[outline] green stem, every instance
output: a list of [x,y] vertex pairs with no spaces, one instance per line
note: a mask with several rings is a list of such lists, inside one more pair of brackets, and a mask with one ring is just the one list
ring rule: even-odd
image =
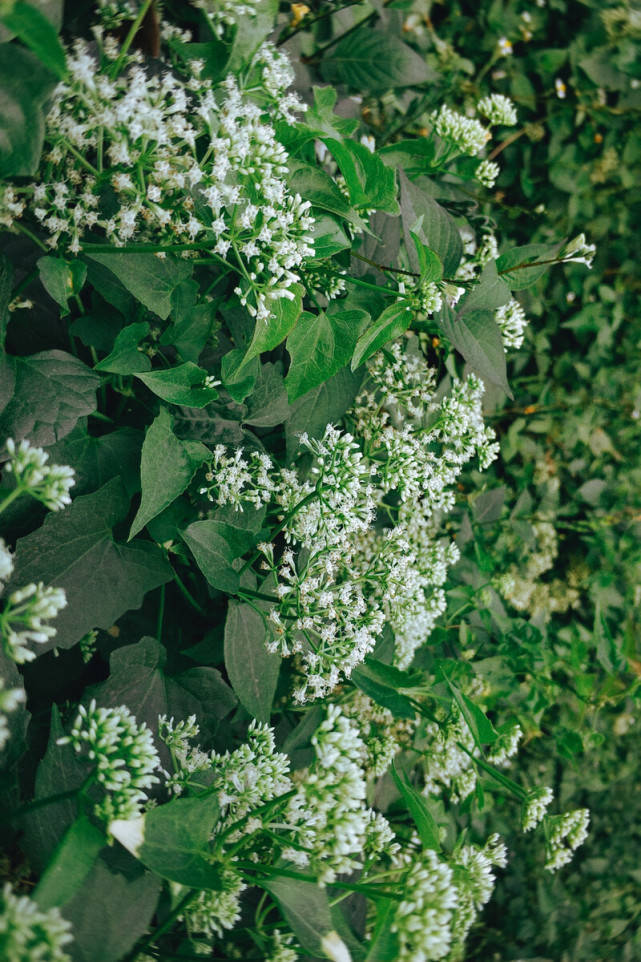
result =
[[27,490],[21,486],[17,486],[0,504],[0,513],[6,509],[11,503],[23,493]]
[[[289,523],[298,511],[317,496],[316,489],[304,497],[283,520],[279,526],[271,533],[269,540],[272,541]],[[257,560],[261,557],[261,552],[256,551],[240,569],[239,575],[241,575]]]
[[274,596],[248,589],[240,588],[237,595],[242,598],[254,598],[267,601],[273,603],[277,603],[279,600],[277,596]]
[[181,592],[190,605],[202,616],[206,617],[207,613],[203,607],[196,601],[182,581],[176,571],[172,568],[172,575],[175,582]]
[[128,51],[146,16],[154,0],[144,0],[136,18],[133,22],[122,46],[118,58],[113,66],[112,77],[115,79],[118,75]]
[[350,7],[363,2],[363,0],[351,0],[351,2],[332,8],[326,10],[313,17],[305,15],[297,27],[291,29],[284,37],[282,33],[275,45],[280,46],[288,41],[298,33],[308,28],[319,21],[335,14]]
[[420,273],[415,272],[408,270],[385,265],[376,262],[352,250],[350,255],[376,268],[382,272],[387,272],[405,275],[417,278],[420,278]]

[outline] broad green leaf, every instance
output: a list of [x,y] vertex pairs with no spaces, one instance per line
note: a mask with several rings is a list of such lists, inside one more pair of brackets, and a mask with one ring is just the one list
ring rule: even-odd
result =
[[419,260],[412,237],[414,233],[424,245],[437,254],[442,263],[445,277],[453,278],[462,256],[462,243],[458,227],[450,214],[421,188],[420,179],[416,182],[410,182],[401,170],[400,174],[401,194],[401,212],[406,249],[412,270],[419,271]]
[[401,169],[412,178],[426,174],[430,171],[436,154],[436,144],[433,138],[417,138],[410,140],[404,140],[382,147],[378,152],[383,163],[395,169]]
[[[22,831],[21,847],[28,856],[30,863],[37,872],[43,873],[65,833],[77,817],[77,807],[73,797],[49,804],[26,814],[16,823]],[[51,724],[46,751],[37,768],[34,795],[35,801],[79,789],[87,775],[87,767],[70,744],[58,745],[58,739],[66,734],[62,725],[58,708],[54,703],[51,710]]]
[[339,139],[351,136],[358,126],[358,121],[341,117],[334,112],[337,98],[337,91],[331,86],[319,87],[314,85],[313,90],[314,103],[306,113],[304,118],[305,126],[309,128],[313,134],[318,136],[322,135]]
[[361,364],[387,343],[404,333],[410,325],[412,320],[412,312],[406,302],[400,301],[393,304],[386,308],[376,321],[363,332],[357,341],[351,363],[352,371],[356,370]]
[[360,331],[370,318],[364,310],[338,311],[329,314],[322,312],[316,315],[304,311],[296,326],[287,339],[287,350],[292,359],[285,383],[290,402],[328,380],[350,361],[358,340]]
[[97,860],[81,888],[70,902],[63,907],[62,913],[72,924],[73,941],[70,945],[73,962],[121,962],[140,937],[149,931],[162,886],[160,879],[148,872],[118,845]]
[[171,323],[160,338],[160,343],[174,345],[180,356],[185,361],[197,362],[212,332],[220,325],[216,318],[216,302],[198,301],[199,285],[193,280],[182,281],[171,293]]
[[293,457],[299,446],[299,435],[306,431],[310,437],[318,438],[322,436],[328,423],[337,423],[351,406],[360,388],[363,378],[362,372],[353,372],[348,368],[344,368],[319,387],[312,389],[292,404],[289,418],[285,426],[285,431],[288,460]]
[[457,314],[465,314],[472,311],[494,311],[508,302],[511,295],[509,285],[498,275],[496,262],[490,260],[485,266],[474,286],[462,297],[457,307]]
[[276,347],[285,339],[296,323],[301,313],[303,289],[301,285],[295,284],[290,289],[294,294],[294,299],[280,298],[272,302],[271,314],[269,319],[265,321],[257,320],[252,339],[243,360],[243,366],[260,354],[271,350]]
[[438,76],[422,57],[392,33],[364,28],[348,35],[335,46],[330,54],[323,57],[321,69],[324,79],[333,84],[343,83],[360,93],[366,91],[373,93],[387,91],[391,88],[413,86],[438,81]]
[[511,290],[521,290],[532,286],[540,277],[544,275],[556,258],[562,246],[562,242],[552,244],[532,244],[514,248],[500,255],[496,262],[496,267],[500,277],[507,283]]
[[379,670],[381,663],[373,659],[368,659],[363,663],[352,670],[351,679],[354,684],[377,703],[391,711],[395,717],[413,719],[416,714],[416,710],[407,696],[395,684],[394,676],[387,676]]
[[135,300],[133,296],[109,268],[93,260],[86,260],[88,282],[105,301],[109,305],[116,308],[124,318],[130,319],[135,311]]
[[397,197],[395,171],[384,165],[380,158],[361,143],[354,141],[341,141],[331,138],[325,138],[324,142],[334,157],[344,177],[350,196],[351,203],[357,208],[375,209],[397,215],[400,211]]
[[275,20],[278,10],[278,0],[263,0],[255,5],[254,15],[247,14],[236,18],[236,25],[231,56],[227,69],[235,73],[248,62],[250,61],[263,42],[273,30]]
[[140,452],[144,435],[141,431],[127,427],[119,428],[112,432],[95,437],[88,433],[86,419],[81,419],[73,430],[60,441],[48,448],[50,462],[68,465],[74,469],[75,483],[72,490],[74,498],[98,489],[113,477],[119,476],[129,496],[140,490],[140,478],[139,474]]
[[220,815],[215,796],[205,794],[196,797],[177,798],[151,809],[136,819],[113,821],[109,827],[110,833],[145,866],[160,877],[197,889],[222,889],[220,868],[210,860],[210,840],[214,827]]
[[153,371],[149,373],[139,373],[135,375],[152,391],[158,396],[170,403],[190,407],[202,408],[218,397],[218,391],[213,387],[207,387],[205,381],[208,372],[190,361],[167,370]]
[[371,939],[369,951],[366,958],[366,962],[397,962],[400,952],[398,934],[392,930],[395,917],[396,902],[380,900],[377,905],[376,925]]
[[290,411],[285,383],[280,371],[281,365],[268,362],[260,365],[254,388],[246,403],[248,410],[243,419],[243,423],[257,427],[273,427],[284,422],[288,418]]
[[101,851],[107,842],[104,832],[93,824],[85,815],[80,815],[72,824],[63,837],[52,859],[33,893],[33,897],[43,911],[64,905],[81,887]]
[[297,160],[290,158],[288,163],[289,171],[289,185],[292,192],[298,193],[315,207],[338,216],[360,229],[364,229],[368,226],[354,210],[333,179],[321,169]]
[[[324,959],[331,958],[324,949],[323,940],[332,932],[336,932],[326,889],[307,881],[275,876],[260,882],[261,887],[267,890],[277,901],[289,925],[303,948],[314,956]],[[342,959],[350,959],[346,948]],[[334,959],[340,958],[335,954]]]
[[225,625],[224,642],[225,667],[234,691],[244,708],[259,721],[268,722],[278,679],[281,659],[279,655],[269,653],[266,648],[267,629],[263,618],[251,605],[230,601]]
[[168,318],[172,307],[171,294],[179,284],[191,276],[194,267],[186,260],[169,255],[161,259],[150,253],[121,252],[107,253],[93,253],[87,248],[85,256],[107,268],[135,298],[151,311],[164,320]]
[[252,392],[260,371],[260,363],[258,355],[247,361],[245,357],[245,351],[241,348],[235,348],[223,356],[221,363],[221,377],[223,385],[234,401],[240,403]]
[[151,362],[147,354],[139,349],[140,342],[149,335],[150,325],[146,322],[137,322],[126,326],[117,334],[112,351],[107,356],[93,367],[95,371],[127,375],[150,370]]
[[415,246],[418,259],[418,268],[421,275],[421,282],[426,283],[441,280],[443,276],[443,265],[440,259],[436,253],[425,245],[415,233],[411,232],[410,233]]
[[494,727],[483,711],[450,680],[444,669],[442,669],[443,676],[449,688],[453,695],[478,748],[482,748],[483,744],[493,744],[499,736]]
[[488,491],[482,492],[474,499],[472,506],[473,517],[476,524],[487,524],[496,522],[501,515],[508,491],[505,486],[499,486]]
[[[109,660],[110,674],[106,680],[87,691],[86,698],[94,697],[99,707],[116,707],[125,703],[135,715],[139,723],[145,722],[155,736],[158,730],[158,715],[185,719],[194,713],[198,717],[203,740],[209,740],[214,734],[217,723],[231,711],[237,703],[235,696],[216,668],[204,666],[192,668],[174,675],[168,675],[166,671],[167,651],[155,638],[146,636],[135,644],[123,646],[112,653]],[[163,743],[155,739],[164,767],[171,765],[169,755]]]
[[29,438],[32,444],[47,446],[68,434],[81,417],[94,413],[96,406],[96,392],[101,378],[78,359],[67,353],[59,350],[49,350],[25,357],[11,358],[15,382],[14,394],[0,417],[0,437]]
[[68,262],[62,259],[46,256],[37,261],[41,282],[49,294],[62,308],[61,316],[66,316],[69,312],[67,299],[79,293],[83,286],[87,275],[86,265],[80,261],[74,261]]
[[472,311],[462,314],[456,314],[445,305],[435,318],[442,333],[450,342],[454,348],[460,352],[475,373],[485,380],[498,385],[507,393],[509,397],[513,397],[507,381],[505,354],[501,332],[495,319],[493,311]]
[[33,581],[64,588],[67,604],[54,620],[57,633],[50,641],[37,646],[36,653],[41,654],[53,647],[70,648],[93,628],[111,628],[121,615],[140,606],[146,593],[171,579],[171,570],[160,550],[148,541],[124,546],[114,541],[111,529],[126,517],[129,510],[129,500],[119,479],[115,477],[95,493],[76,498],[65,511],[48,515],[42,526],[32,533],[18,540],[15,555],[15,566],[10,591]]
[[232,562],[238,556],[232,547],[221,533],[217,522],[208,520],[194,522],[180,534],[194,556],[198,567],[212,587],[230,594],[237,593],[240,583],[238,574],[232,566]]
[[141,463],[141,503],[130,530],[128,541],[144,528],[146,524],[185,491],[201,464],[212,456],[206,445],[196,441],[181,441],[172,432],[172,419],[167,409],[163,408],[148,429],[142,446]]
[[44,139],[44,106],[56,83],[56,77],[41,64],[37,57],[28,50],[14,43],[1,43],[0,48],[0,178],[34,175],[38,166]]
[[315,218],[314,226],[311,232],[314,242],[314,259],[319,260],[326,259],[343,250],[350,248],[351,244],[342,228],[334,218],[326,213]]
[[11,0],[0,5],[0,20],[6,27],[17,35],[36,55],[43,65],[61,80],[67,75],[66,59],[64,50],[59,40],[56,30],[50,21],[34,6],[21,0]]
[[390,770],[394,782],[404,801],[417,829],[423,848],[432,849],[438,852],[441,848],[439,836],[439,828],[425,797],[410,784],[406,777],[398,774],[393,761]]

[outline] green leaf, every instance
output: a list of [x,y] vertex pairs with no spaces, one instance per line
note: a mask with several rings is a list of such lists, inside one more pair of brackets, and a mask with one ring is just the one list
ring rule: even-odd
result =
[[109,355],[93,367],[96,371],[127,375],[150,370],[151,362],[147,354],[139,349],[139,345],[143,339],[149,335],[150,325],[146,322],[139,322],[128,325],[120,331],[116,337],[113,348]]
[[549,270],[551,263],[537,263],[541,261],[554,261],[562,246],[562,242],[552,244],[532,244],[514,248],[500,255],[495,263],[500,276],[512,290],[521,290],[530,287]]
[[[80,760],[71,744],[57,745],[58,741],[65,733],[57,706],[53,703],[51,711],[51,723],[46,751],[37,768],[34,796],[35,801],[66,792],[80,789],[88,771],[86,763]],[[77,806],[73,797],[61,801],[52,803],[24,815],[18,823],[23,832],[21,846],[29,858],[30,863],[37,872],[43,873],[65,833],[77,817]]]
[[257,379],[251,395],[247,400],[248,411],[243,420],[243,424],[251,425],[257,427],[273,427],[284,422],[288,418],[290,411],[285,383],[280,371],[281,365],[269,362],[260,365]]
[[31,176],[37,171],[44,139],[44,106],[56,82],[55,76],[29,51],[14,43],[1,43],[0,48],[0,179],[15,176]]
[[344,177],[350,196],[351,203],[356,207],[361,208],[382,210],[391,214],[398,214],[400,210],[397,198],[395,171],[385,166],[379,157],[362,144],[354,141],[341,141],[326,137],[324,141],[334,157]]
[[219,590],[231,594],[237,593],[240,583],[238,574],[232,566],[232,562],[237,556],[234,550],[221,532],[217,522],[208,520],[194,522],[181,532],[181,536],[192,552],[198,566],[210,585]]
[[366,958],[366,962],[397,962],[400,952],[398,934],[392,930],[395,917],[396,903],[389,900],[380,900],[377,905],[377,912],[376,925],[371,939],[369,951]]
[[222,885],[219,867],[212,863],[210,856],[210,838],[220,814],[215,796],[204,794],[196,797],[177,798],[151,809],[143,815],[129,820],[116,820],[110,824],[110,833],[144,865],[162,878],[194,888],[220,890]]
[[158,901],[162,884],[158,878],[148,872],[125,851],[116,846],[97,860],[81,888],[70,902],[63,907],[62,913],[71,922],[73,935],[71,951],[74,962],[121,962],[140,937],[148,932]]
[[294,193],[298,193],[315,207],[338,216],[362,230],[367,228],[367,225],[352,207],[332,178],[321,169],[291,158],[288,163],[289,172],[289,188]]
[[291,359],[290,367],[285,383],[289,400],[293,401],[330,378],[350,361],[358,340],[360,330],[370,319],[368,313],[362,310],[339,311],[329,314],[322,312],[317,315],[306,312],[302,313],[298,323],[287,339],[287,349]]
[[511,295],[509,285],[498,275],[496,262],[490,260],[485,266],[474,286],[462,297],[458,305],[458,313],[463,314],[473,311],[494,311],[508,302]]
[[[315,957],[329,958],[323,947],[323,939],[336,929],[333,920],[326,889],[307,881],[275,876],[258,883],[276,899],[289,925],[303,948]],[[348,958],[346,950],[344,958]]]
[[353,371],[387,343],[404,333],[410,325],[412,320],[412,312],[406,302],[401,301],[390,305],[371,326],[367,328],[359,338],[356,345],[350,367]]
[[216,302],[198,301],[199,285],[193,280],[182,281],[171,293],[171,323],[160,338],[160,344],[173,344],[181,357],[185,361],[197,362],[211,334],[220,325],[216,318]]
[[385,92],[395,87],[415,86],[430,82],[437,82],[439,78],[435,71],[427,65],[426,60],[392,33],[364,28],[351,33],[338,43],[331,53],[323,57],[321,69],[324,79],[330,83],[337,84],[343,83],[359,92],[368,91],[372,93]]
[[52,859],[33,893],[33,897],[43,911],[64,905],[81,887],[107,840],[103,831],[98,828],[84,815],[80,815],[72,824],[63,837]]
[[411,236],[415,246],[418,258],[418,268],[421,275],[421,282],[426,283],[441,280],[443,276],[443,265],[437,254],[423,243],[417,235],[410,231]]
[[483,711],[451,681],[442,667],[442,674],[449,688],[453,695],[478,748],[482,748],[483,744],[493,744],[499,736],[494,727]]
[[358,126],[358,120],[344,118],[333,112],[337,98],[337,91],[331,86],[322,87],[314,86],[313,91],[314,103],[306,113],[304,119],[304,127],[309,130],[312,137],[319,136],[325,136],[340,139],[351,136]]
[[420,175],[424,175],[430,170],[436,154],[436,144],[432,138],[419,138],[410,140],[404,140],[382,147],[378,152],[383,163],[395,169],[401,169],[413,179]]
[[425,797],[412,786],[405,776],[401,777],[392,762],[390,771],[395,784],[402,797],[413,820],[423,847],[437,852],[441,849],[438,826],[433,814]]
[[207,387],[204,382],[208,372],[191,362],[186,362],[170,369],[148,373],[139,373],[135,375],[153,392],[167,402],[188,407],[202,408],[218,397],[218,391],[213,387]]
[[314,226],[311,232],[314,244],[314,260],[322,260],[328,258],[341,251],[350,248],[351,244],[342,228],[334,218],[327,214],[321,214],[315,218]]
[[328,423],[337,423],[351,406],[360,388],[363,378],[362,372],[354,373],[348,368],[344,368],[323,384],[309,391],[291,405],[290,415],[285,427],[288,460],[292,458],[299,445],[298,435],[306,431],[310,437],[317,438],[322,436]]
[[37,646],[36,653],[41,654],[53,647],[70,648],[93,628],[110,628],[125,611],[139,607],[146,593],[171,579],[171,570],[162,553],[154,544],[143,542],[131,546],[115,543],[111,529],[126,517],[130,504],[119,478],[114,478],[95,493],[76,498],[65,511],[48,515],[40,529],[18,540],[15,555],[15,566],[10,591],[31,582],[53,585],[64,589],[68,603],[55,619],[56,636],[49,641]]
[[[177,718],[186,718],[193,714],[197,714],[203,740],[212,739],[219,721],[236,706],[237,700],[217,669],[205,666],[195,667],[174,675],[168,675],[165,670],[167,655],[166,649],[154,638],[145,635],[139,642],[116,649],[109,657],[110,674],[106,680],[87,691],[87,698],[94,697],[99,707],[116,707],[123,704],[129,707],[140,723],[145,722],[157,737],[159,714]],[[166,768],[171,765],[169,754],[164,744],[156,737],[156,745],[161,757],[161,762]]]
[[96,391],[100,383],[100,378],[78,359],[67,353],[59,350],[50,350],[29,356],[11,359],[15,380],[15,393],[0,417],[0,436],[11,436],[17,440],[28,437],[32,444],[47,446],[60,439],[70,432],[81,417],[93,413],[96,408]]
[[164,320],[168,318],[172,307],[172,293],[181,283],[191,276],[193,265],[186,260],[169,255],[161,259],[150,253],[123,252],[105,253],[92,253],[85,250],[85,256],[107,268],[135,298],[151,311]]
[[75,471],[75,483],[73,489],[74,498],[95,490],[114,477],[119,476],[129,496],[140,490],[139,464],[143,432],[129,427],[119,428],[109,433],[95,437],[88,434],[86,419],[81,419],[73,430],[60,441],[48,449],[50,462],[68,465]]
[[385,665],[372,658],[367,658],[364,663],[355,667],[352,672],[351,679],[354,684],[377,703],[391,711],[395,717],[413,719],[416,715],[416,710],[407,696],[400,690],[399,675],[405,680],[412,677],[397,669]]
[[272,31],[278,9],[278,0],[262,0],[255,8],[255,13],[251,15],[239,16],[236,20],[236,31],[234,37],[231,58],[228,65],[228,71],[236,73],[250,61],[260,46]]
[[147,431],[142,447],[141,464],[141,484],[142,494],[140,506],[132,524],[128,539],[130,541],[153,518],[176,499],[186,489],[201,464],[211,457],[211,452],[205,445],[196,441],[181,441],[172,432],[172,419],[168,411],[163,407]]
[[53,25],[40,11],[31,4],[17,0],[10,0],[9,4],[4,3],[0,8],[0,20],[7,28],[15,33],[36,55],[43,65],[61,80],[67,75],[66,57],[64,50]]
[[270,318],[266,321],[256,321],[255,327],[252,339],[243,360],[243,366],[260,354],[271,350],[276,347],[285,339],[296,323],[302,310],[303,287],[295,283],[290,289],[294,294],[294,299],[282,298],[273,301]]
[[223,356],[221,363],[221,379],[224,386],[234,401],[240,403],[252,392],[260,371],[260,363],[258,355],[246,362],[245,351],[241,348],[235,348]]
[[281,659],[279,655],[268,653],[266,646],[267,631],[263,617],[252,607],[246,603],[230,602],[225,625],[224,639],[225,667],[234,691],[242,705],[256,719],[263,722],[269,722],[272,704],[278,679]]
[[501,387],[509,397],[513,397],[507,381],[505,354],[501,332],[495,319],[493,311],[472,311],[457,315],[445,305],[435,317],[441,332],[462,355],[469,364],[472,370],[482,378]]
[[84,285],[87,273],[86,265],[79,261],[68,262],[62,259],[46,256],[37,261],[41,282],[49,294],[62,308],[61,317],[69,314],[68,299],[73,296],[78,294]]
[[421,268],[412,235],[416,235],[420,242],[437,254],[443,265],[443,269],[446,277],[454,277],[462,256],[463,249],[459,229],[450,214],[421,188],[420,178],[413,184],[401,170],[399,175],[401,187],[401,214],[406,248],[412,270],[417,271]]

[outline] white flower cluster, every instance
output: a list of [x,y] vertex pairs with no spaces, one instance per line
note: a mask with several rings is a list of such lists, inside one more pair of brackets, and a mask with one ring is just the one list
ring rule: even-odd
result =
[[151,72],[139,51],[128,52],[121,65],[116,40],[96,29],[102,52],[94,54],[81,39],[67,55],[69,78],[56,87],[47,119],[46,179],[4,197],[2,218],[8,227],[26,198],[28,210],[49,234],[49,245],[79,252],[88,232],[102,232],[116,246],[143,241],[211,251],[240,274],[238,294],[251,315],[266,322],[276,301],[295,297],[291,287],[299,280],[297,268],[314,253],[308,203],[289,191],[285,181],[287,153],[276,139],[271,119],[281,118],[293,123],[294,111],[304,108],[295,96],[284,91],[294,76],[286,55],[265,43],[254,56],[247,79],[252,94],[245,93],[231,75],[216,89],[202,73],[204,62],[191,60]]
[[477,167],[475,172],[475,176],[479,183],[490,189],[494,186],[500,173],[500,166],[495,162],[485,158]]
[[220,875],[221,888],[216,890],[201,890],[195,899],[186,907],[184,915],[190,939],[196,942],[195,948],[199,950],[199,941],[202,945],[203,958],[211,952],[211,938],[222,937],[224,930],[232,930],[240,918],[240,897],[247,887],[240,875],[229,866],[221,864]]
[[32,446],[28,440],[22,440],[17,446],[12,438],[7,438],[6,445],[9,458],[4,470],[13,475],[17,489],[32,496],[51,510],[59,510],[71,503],[70,489],[75,482],[73,469],[63,465],[47,465],[49,455],[40,448]]
[[[437,517],[454,505],[454,487],[464,465],[476,454],[483,469],[493,460],[498,450],[493,431],[484,425],[481,404],[484,384],[475,377],[453,382],[449,394],[437,395],[435,373],[417,351],[415,338],[404,347],[396,343],[368,362],[368,379],[349,416],[354,426],[353,433],[328,425],[320,440],[301,435],[301,447],[312,455],[312,464],[304,481],[294,469],[279,469],[264,453],[215,448],[203,493],[216,504],[267,506],[276,511],[287,546],[278,558],[274,544],[262,543],[263,566],[275,580],[276,603],[268,615],[271,637],[267,647],[286,656],[297,655],[304,673],[294,696],[300,702],[325,696],[372,651],[386,621],[397,631],[397,662],[403,668],[409,664],[417,647],[424,642],[445,606],[444,583],[448,566],[459,559],[456,545],[437,540]],[[392,526],[375,526],[383,505]],[[398,501],[395,510],[384,503],[389,495]]]
[[589,815],[589,809],[582,808],[571,811],[558,816],[549,816],[545,817],[546,845],[546,857],[545,868],[550,871],[555,871],[571,861],[575,850],[584,842],[588,835]]
[[399,942],[398,962],[429,962],[445,958],[451,947],[453,914],[458,904],[458,893],[453,881],[453,870],[438,858],[435,852],[427,849],[411,862],[403,881],[403,890],[406,894],[396,909],[392,930],[397,933]]
[[355,726],[335,704],[328,706],[326,718],[312,738],[317,760],[302,773],[297,793],[289,802],[284,817],[285,822],[296,827],[296,845],[284,850],[283,855],[303,867],[310,866],[321,883],[333,882],[338,873],[349,873],[363,867],[365,856],[395,854],[398,848],[392,831],[385,818],[366,806],[366,782],[361,760],[366,749]]
[[492,834],[482,849],[476,845],[467,845],[462,848],[455,859],[454,878],[458,893],[458,903],[453,924],[454,942],[457,947],[462,948],[472,925],[476,919],[479,912],[491,898],[495,883],[494,867],[505,867],[507,863],[507,851],[505,845],[497,834]]
[[[476,785],[476,770],[470,755],[476,751],[473,737],[457,706],[453,704],[449,714],[437,722],[426,723],[424,741],[421,746],[423,753],[424,777],[424,795],[438,795],[446,788],[449,792],[454,801],[463,800],[472,793]],[[467,751],[460,748],[459,744],[464,746]]]
[[477,120],[455,112],[445,105],[441,105],[440,109],[431,115],[431,121],[435,131],[439,137],[446,141],[459,152],[473,156],[478,155],[486,145],[491,136],[489,131]]
[[536,828],[543,819],[549,806],[554,798],[552,788],[544,787],[535,789],[529,792],[523,803],[521,818],[522,831],[527,832]]
[[487,118],[492,125],[512,126],[517,123],[517,111],[512,101],[508,97],[496,93],[483,98],[477,103],[477,111]]
[[117,28],[127,21],[134,21],[139,11],[139,3],[134,0],[98,0],[98,9],[97,11],[99,19],[106,29],[112,30]]
[[80,706],[70,734],[59,739],[58,745],[71,744],[77,753],[86,756],[93,764],[95,781],[107,792],[105,798],[95,806],[95,813],[106,821],[133,818],[139,814],[141,803],[148,799],[144,790],[160,780],[153,774],[159,767],[159,760],[151,732],[145,723],[138,724],[135,718],[125,706],[114,708],[97,708],[93,699],[88,707]]
[[587,244],[585,235],[582,233],[566,244],[562,249],[558,255],[560,262],[569,262],[584,263],[590,270],[596,251],[596,246],[593,244]]
[[299,958],[299,954],[294,947],[294,936],[290,933],[282,932],[278,929],[274,929],[271,933],[271,942],[265,962],[298,962]]
[[[46,622],[54,617],[67,605],[66,596],[63,589],[50,586],[46,588],[43,583],[32,583],[11,593],[5,600],[4,608],[0,614],[0,635],[5,652],[18,665],[34,660],[36,656],[35,652],[27,647],[30,642],[41,644],[55,636],[56,628]],[[0,553],[7,552],[2,542]]]
[[498,767],[507,767],[517,752],[523,733],[519,725],[515,723],[502,733],[487,753],[486,758],[489,763]]
[[19,704],[25,700],[25,692],[23,688],[5,688],[4,680],[0,677],[0,750],[2,750],[9,739],[9,728],[7,720],[7,713],[13,712],[17,708]]
[[255,18],[257,14],[257,9],[260,4],[260,0],[250,0],[250,2],[237,0],[192,0],[193,5],[204,13],[215,35],[219,38],[223,38],[227,30],[247,18]]
[[395,717],[390,710],[379,705],[360,690],[356,689],[351,693],[349,701],[342,704],[343,713],[358,725],[360,735],[364,744],[366,753],[362,763],[367,777],[381,777],[388,769],[390,764],[402,747],[410,747],[417,722],[413,719],[400,719]]
[[71,923],[62,917],[58,908],[42,911],[35,901],[26,896],[15,895],[8,883],[4,887],[0,896],[0,951],[7,962],[70,962],[70,957],[65,948],[73,939],[71,932]]
[[495,319],[501,331],[504,349],[512,348],[516,349],[520,348],[523,342],[525,329],[528,324],[524,309],[514,297],[508,303],[498,308],[495,313]]

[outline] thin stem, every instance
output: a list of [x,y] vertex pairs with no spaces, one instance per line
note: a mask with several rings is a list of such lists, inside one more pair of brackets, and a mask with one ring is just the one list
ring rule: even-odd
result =
[[419,273],[404,269],[383,265],[368,258],[352,250],[350,255],[376,268],[382,272],[387,272],[401,274],[418,278],[422,275]]
[[327,9],[314,17],[304,16],[298,25],[290,30],[285,36],[281,35],[275,45],[280,46],[288,41],[297,34],[311,26],[315,23],[350,7],[363,2],[363,0],[351,0],[348,3],[332,8]]
[[154,0],[144,0],[136,18],[133,22],[122,46],[118,57],[114,65],[112,75],[113,78],[117,77],[119,73],[126,55],[148,12]]
[[176,571],[172,568],[172,575],[175,582],[181,592],[190,605],[202,616],[206,617],[207,613],[203,607],[196,601],[182,581]]
[[13,501],[23,493],[27,490],[21,486],[17,486],[0,504],[0,513],[6,509]]
[[242,598],[254,598],[271,602],[278,602],[278,597],[259,592],[250,589],[240,588],[237,595]]
[[15,222],[13,226],[30,239],[43,251],[48,252],[49,248],[28,228],[19,222]]

